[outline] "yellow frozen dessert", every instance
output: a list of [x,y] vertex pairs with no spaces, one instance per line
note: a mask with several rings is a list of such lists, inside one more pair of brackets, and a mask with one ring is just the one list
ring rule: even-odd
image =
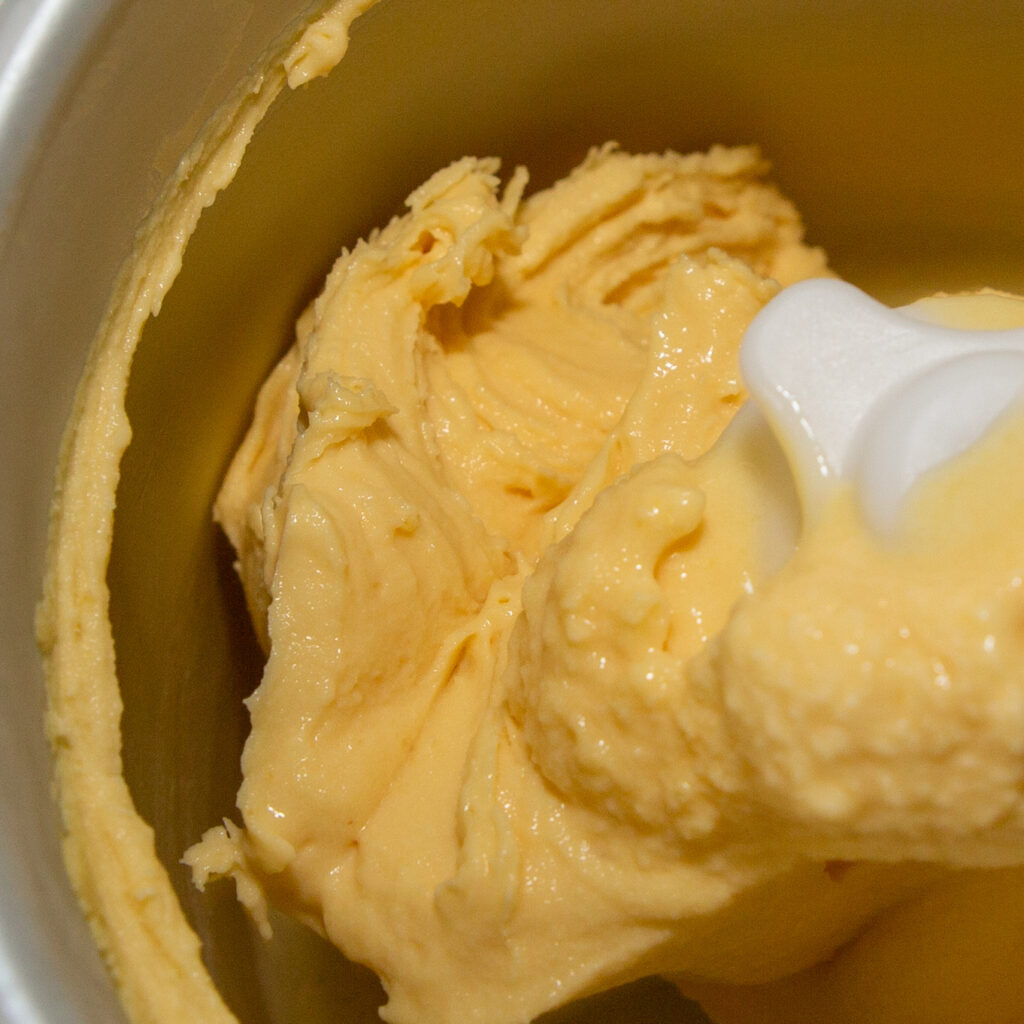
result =
[[[965,878],[1001,879],[1022,854],[1024,543],[1013,521],[1024,483],[1010,471],[1024,428],[1016,422],[909,500],[906,531],[894,545],[864,525],[852,488],[840,486],[812,520],[779,529],[796,504],[765,502],[765,481],[780,459],[728,425],[746,398],[737,356],[746,327],[782,285],[828,273],[821,253],[802,244],[798,215],[767,183],[755,150],[718,148],[704,155],[631,156],[606,146],[553,188],[523,199],[524,171],[500,183],[496,161],[465,159],[439,172],[409,198],[408,212],[340,258],[259,397],[254,423],[227,476],[215,512],[235,547],[250,610],[268,660],[253,698],[237,824],[213,827],[186,855],[198,883],[233,875],[241,898],[268,934],[267,901],[306,921],[381,976],[390,999],[382,1014],[398,1024],[521,1023],[571,999],[652,973],[669,973],[725,1020],[747,1021],[756,1006],[783,1023],[817,1019],[834,979],[878,956],[872,935],[913,916]],[[921,1008],[908,993],[891,1020]]]
[[[737,595],[753,583],[757,521],[746,513],[744,466],[725,460],[718,478],[705,480],[688,463],[709,448],[743,401],[736,356],[744,328],[779,285],[824,270],[822,254],[803,245],[797,214],[761,177],[764,167],[753,149],[715,150],[706,155],[629,156],[608,146],[551,189],[523,201],[524,171],[500,186],[496,161],[463,160],[440,172],[410,197],[409,212],[341,258],[298,327],[298,341],[263,387],[253,428],[233,462],[216,513],[235,545],[251,611],[269,654],[262,684],[249,703],[252,720],[239,802],[245,829],[215,828],[188,856],[198,879],[231,873],[259,918],[264,895],[319,927],[351,957],[371,965],[386,982],[389,1018],[403,1021],[526,1020],[572,997],[679,962],[679,944],[712,963],[721,958],[699,925],[763,871],[720,874],[679,851],[707,831],[709,803],[686,749],[704,741],[700,715],[685,724],[684,665],[723,624]],[[723,512],[702,526],[706,501],[721,502]]]

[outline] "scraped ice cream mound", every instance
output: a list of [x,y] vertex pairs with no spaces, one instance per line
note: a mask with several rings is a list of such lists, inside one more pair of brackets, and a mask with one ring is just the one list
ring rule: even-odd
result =
[[[913,536],[897,551],[882,549],[860,526],[851,497],[843,492],[780,570],[764,552],[756,457],[722,433],[745,399],[736,358],[745,326],[781,286],[829,271],[751,148],[634,157],[605,146],[554,187],[524,199],[525,171],[500,181],[497,161],[464,159],[437,173],[408,199],[408,212],[340,258],[259,397],[253,424],[228,473],[215,512],[233,544],[254,625],[268,657],[243,758],[239,823],[214,827],[186,855],[199,885],[226,875],[267,933],[267,901],[307,922],[381,976],[390,999],[382,1014],[398,1024],[521,1023],[570,1000],[650,973],[668,973],[724,1020],[821,1020],[909,1020],[936,995],[935,979],[913,979],[864,1017],[862,965],[933,942],[938,964],[956,960],[938,922],[955,910],[982,936],[972,885],[1024,904],[1021,786],[1024,782],[1024,540],[1006,519],[1024,498],[1024,483],[1004,483],[1002,502],[968,502],[1005,475],[1007,441],[959,467],[954,488],[921,494]],[[985,975],[996,1005],[1024,1007],[1024,993],[1008,967]]]

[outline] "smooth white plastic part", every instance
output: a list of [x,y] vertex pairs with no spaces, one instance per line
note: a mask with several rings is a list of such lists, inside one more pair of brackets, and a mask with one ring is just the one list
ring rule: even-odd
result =
[[835,484],[847,479],[854,484],[869,525],[885,537],[897,533],[907,493],[922,474],[974,445],[1004,412],[1024,396],[1024,328],[967,330],[934,322],[934,313],[911,306],[891,310],[851,285],[831,279],[815,279],[786,288],[762,310],[749,327],[740,349],[741,370],[753,403],[788,459],[804,521],[814,521]]

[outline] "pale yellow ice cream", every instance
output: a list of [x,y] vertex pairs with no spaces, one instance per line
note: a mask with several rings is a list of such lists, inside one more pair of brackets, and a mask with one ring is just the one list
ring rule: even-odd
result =
[[[726,952],[702,936],[712,913],[766,874],[760,866],[720,868],[680,850],[704,844],[713,795],[688,749],[704,742],[701,709],[686,723],[685,666],[759,574],[757,516],[748,514],[754,467],[726,457],[699,471],[688,463],[708,449],[744,399],[735,358],[747,322],[784,282],[824,271],[822,255],[804,246],[796,213],[761,177],[764,168],[755,151],[717,149],[706,155],[630,156],[606,147],[552,189],[521,202],[522,172],[500,187],[494,161],[463,160],[437,174],[409,199],[410,212],[340,259],[260,398],[255,423],[229,472],[216,511],[237,549],[251,609],[270,655],[255,697],[239,802],[246,831],[215,829],[189,856],[199,878],[233,872],[259,915],[261,893],[317,925],[350,956],[377,969],[389,990],[388,1016],[404,1021],[526,1020],[577,995],[695,957],[715,975]],[[768,959],[804,965],[781,950]]]
[[[853,495],[842,492],[778,573],[779,551],[767,551],[759,453],[732,435],[710,450],[744,399],[735,357],[746,324],[781,285],[826,271],[821,254],[802,245],[797,214],[766,184],[754,151],[717,149],[706,155],[629,156],[606,147],[554,188],[523,201],[520,171],[502,188],[494,162],[464,160],[438,173],[409,199],[409,213],[341,257],[260,397],[254,424],[226,479],[216,513],[236,547],[250,608],[268,654],[243,761],[242,824],[214,828],[187,854],[198,881],[233,874],[242,898],[265,926],[265,898],[299,916],[381,975],[390,998],[384,1016],[401,1024],[524,1021],[577,996],[654,972],[670,973],[725,1019],[750,1019],[745,988],[807,970],[877,924],[878,914],[975,867],[1002,869],[1021,862],[1024,696],[1018,677],[1024,544],[1011,523],[1017,492],[1001,504],[987,498],[1019,445],[1019,425],[920,497],[904,544],[886,547],[861,525]],[[830,1005],[815,974],[798,997]],[[794,1022],[790,990],[784,982],[776,1020]]]

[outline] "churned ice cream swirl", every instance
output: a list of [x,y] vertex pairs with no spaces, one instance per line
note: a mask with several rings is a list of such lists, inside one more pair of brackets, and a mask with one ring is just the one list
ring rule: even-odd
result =
[[[1005,525],[996,512],[980,534],[945,531],[953,496],[922,496],[918,539],[897,555],[875,546],[842,495],[778,573],[763,559],[756,457],[725,429],[745,399],[736,356],[746,325],[782,285],[828,271],[752,148],[635,157],[604,146],[556,186],[524,199],[524,170],[501,182],[496,161],[464,159],[439,172],[409,198],[408,212],[341,256],[265,388],[217,503],[268,660],[254,697],[239,802],[242,824],[214,828],[187,855],[198,881],[230,874],[258,918],[267,898],[309,922],[383,978],[394,1022],[525,1021],[569,999],[659,970],[712,999],[733,984],[768,983],[829,957],[881,911],[958,868],[1019,864],[1022,707],[1015,672],[1023,545],[990,545]],[[983,460],[963,470],[980,490],[994,470]]]

